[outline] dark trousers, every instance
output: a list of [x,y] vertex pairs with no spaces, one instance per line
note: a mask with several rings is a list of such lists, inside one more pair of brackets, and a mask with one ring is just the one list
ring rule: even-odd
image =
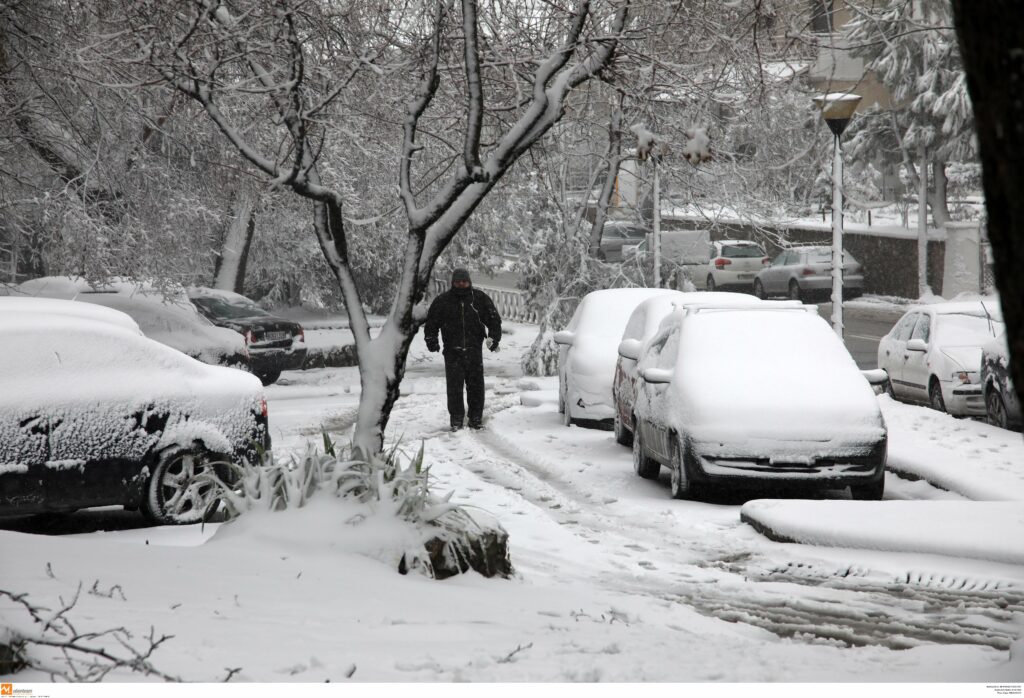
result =
[[452,426],[462,426],[467,413],[463,400],[463,390],[465,389],[468,405],[468,420],[471,425],[481,423],[484,404],[484,379],[482,355],[482,348],[459,350],[446,348],[444,352],[448,406]]

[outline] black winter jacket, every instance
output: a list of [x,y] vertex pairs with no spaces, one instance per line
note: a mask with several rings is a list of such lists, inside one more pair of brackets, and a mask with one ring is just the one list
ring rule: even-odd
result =
[[424,330],[428,348],[437,344],[439,331],[443,340],[445,352],[452,349],[469,349],[480,350],[483,340],[488,336],[499,342],[502,334],[500,316],[489,296],[482,291],[471,287],[466,289],[451,289],[436,297],[429,308]]

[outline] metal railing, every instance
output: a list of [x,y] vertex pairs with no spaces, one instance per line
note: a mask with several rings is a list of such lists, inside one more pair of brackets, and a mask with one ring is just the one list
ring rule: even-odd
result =
[[[539,322],[538,314],[528,308],[526,295],[523,291],[510,289],[503,289],[474,284],[474,288],[484,292],[492,299],[502,319],[511,321],[535,324]],[[436,296],[450,288],[449,280],[434,278],[432,297]]]

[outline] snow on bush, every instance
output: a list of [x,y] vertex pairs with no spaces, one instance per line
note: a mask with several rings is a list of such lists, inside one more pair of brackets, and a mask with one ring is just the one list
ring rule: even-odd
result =
[[331,507],[330,519],[355,530],[360,552],[397,568],[403,575],[412,570],[440,580],[472,569],[484,575],[508,577],[513,573],[507,546],[507,534],[494,517],[450,503],[452,492],[441,498],[430,492],[429,467],[423,467],[424,447],[411,459],[396,445],[369,461],[353,457],[351,445],[340,447],[324,432],[322,453],[309,443],[301,456],[292,455],[287,461],[278,461],[264,453],[259,463],[226,464],[234,471],[229,485],[213,475],[203,475],[220,489],[220,499],[232,519],[253,511],[275,512],[306,508],[318,493],[330,493],[340,500],[339,506]]

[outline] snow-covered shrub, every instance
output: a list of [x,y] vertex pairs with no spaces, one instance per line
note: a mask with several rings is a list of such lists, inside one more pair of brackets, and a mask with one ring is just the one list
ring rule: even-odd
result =
[[521,367],[525,376],[554,376],[557,372],[559,350],[553,339],[554,331],[546,331],[538,334],[531,346],[521,357]]
[[[220,490],[220,500],[230,518],[258,509],[274,511],[305,506],[319,492],[355,501],[379,516],[381,511],[413,526],[421,533],[421,547],[407,550],[396,563],[400,572],[418,571],[427,576],[442,579],[473,569],[487,576],[511,576],[512,569],[507,546],[507,534],[497,521],[490,517],[449,502],[453,492],[441,497],[431,494],[429,468],[424,466],[424,449],[422,445],[415,456],[409,457],[397,443],[377,457],[368,461],[353,455],[350,444],[339,446],[324,432],[322,452],[308,442],[303,454],[280,462],[264,452],[256,463],[231,464],[230,485],[215,476],[207,476]],[[354,516],[347,523],[358,526],[368,516]]]

